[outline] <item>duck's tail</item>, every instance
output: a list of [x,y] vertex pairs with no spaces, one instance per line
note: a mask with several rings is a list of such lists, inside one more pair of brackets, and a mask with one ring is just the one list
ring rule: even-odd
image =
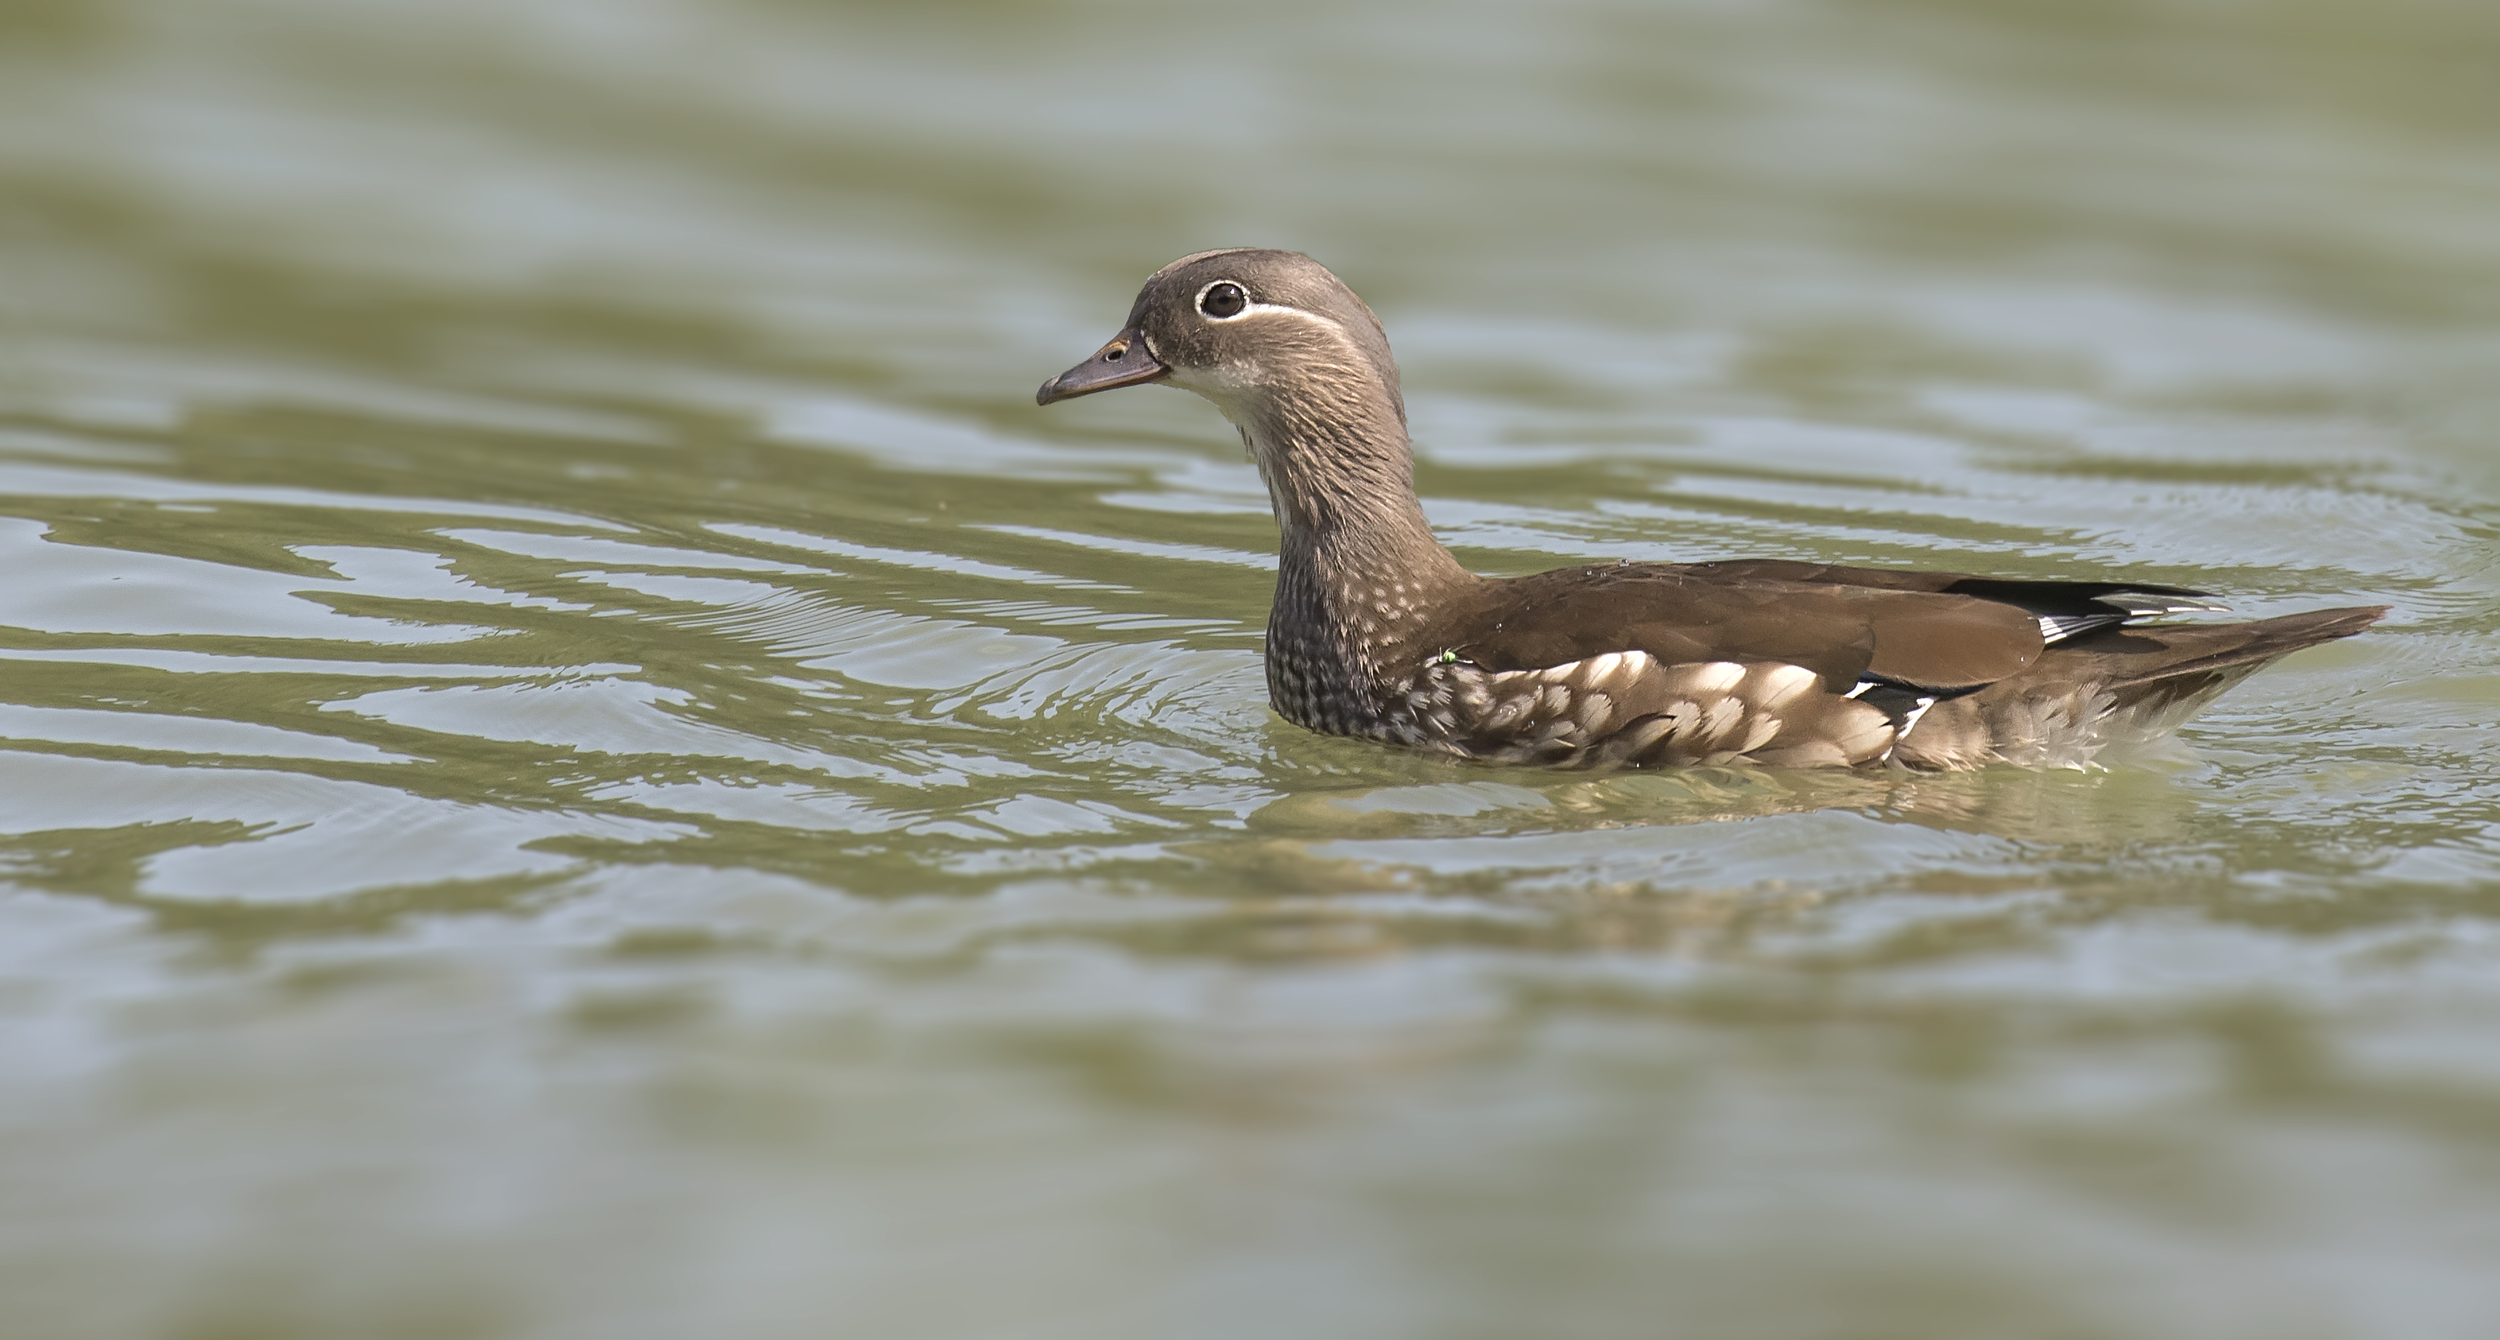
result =
[[1893,760],[1914,769],[1958,769],[2002,761],[2020,765],[2083,767],[2106,745],[2166,736],[2223,692],[2271,661],[2300,649],[2359,633],[2386,615],[2389,606],[2368,606],[2313,611],[2245,623],[2122,627],[2051,646],[2029,670],[1964,697],[1937,703],[1894,745]]

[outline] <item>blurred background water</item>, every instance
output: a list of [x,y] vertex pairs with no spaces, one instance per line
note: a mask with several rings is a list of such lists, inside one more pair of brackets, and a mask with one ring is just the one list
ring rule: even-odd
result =
[[[357,1337],[2481,1337],[2500,1332],[2500,571],[2500,10],[2473,0],[1568,0],[1518,5],[806,4],[751,0],[17,0],[0,9],[0,1302],[10,1337]],[[1590,559],[1786,555],[2039,576],[2109,570],[2226,591],[2247,614],[2386,601],[2388,625],[2268,671],[2155,756],[2096,773],[1563,775],[1460,767],[1302,734],[1269,717],[1257,661],[1274,537],[1256,476],[1209,407],[1153,389],[1036,411],[1031,389],[1114,331],[1141,277],[1180,252],[1239,243],[1309,250],[1373,302],[1402,356],[1430,517],[1481,571]]]

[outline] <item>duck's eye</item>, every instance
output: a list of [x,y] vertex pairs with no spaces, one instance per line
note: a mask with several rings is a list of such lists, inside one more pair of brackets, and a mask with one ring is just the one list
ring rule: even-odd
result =
[[1198,303],[1199,310],[1209,318],[1224,319],[1239,315],[1246,307],[1248,302],[1245,292],[1239,285],[1229,282],[1219,282],[1209,286],[1201,293]]

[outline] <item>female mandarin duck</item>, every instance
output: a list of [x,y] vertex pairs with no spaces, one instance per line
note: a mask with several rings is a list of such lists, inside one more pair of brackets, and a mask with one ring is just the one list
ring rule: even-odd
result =
[[1476,758],[1526,762],[1972,768],[1992,763],[2085,766],[2105,743],[2164,735],[2224,690],[2285,653],[2366,629],[2387,607],[2335,608],[2240,624],[2145,625],[2154,616],[2223,609],[2200,592],[2138,582],[2004,580],[1949,573],[1847,568],[1773,559],[1684,564],[1619,562],[1499,580],[1468,573],[1430,531],[1417,500],[1397,369],[1378,318],[1332,272],[1298,252],[1232,248],[1182,257],[1147,280],[1122,331],[1092,357],[1041,386],[1039,404],[1159,380],[1205,396],[1237,427],[1266,484],[1281,533],[1281,563],[1264,656],[1272,705],[1304,728]]

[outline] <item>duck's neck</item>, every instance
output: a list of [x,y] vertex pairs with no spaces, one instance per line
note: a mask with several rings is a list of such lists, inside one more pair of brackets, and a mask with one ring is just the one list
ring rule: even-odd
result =
[[1401,672],[1400,661],[1429,653],[1418,649],[1426,620],[1455,590],[1478,582],[1432,534],[1414,490],[1411,450],[1392,401],[1365,415],[1262,415],[1241,424],[1245,439],[1267,485],[1280,530],[1280,575],[1268,633],[1271,692],[1283,714],[1321,730],[1365,732],[1385,686]]
[[1257,416],[1242,425],[1246,442],[1268,488],[1280,532],[1281,571],[1286,582],[1313,581],[1328,590],[1356,591],[1402,584],[1415,593],[1473,579],[1431,532],[1415,492],[1411,448],[1392,400],[1356,414],[1279,413]]
[[1448,580],[1467,576],[1426,525],[1415,491],[1412,453],[1395,385],[1354,365],[1306,372],[1291,395],[1247,398],[1226,406],[1268,487],[1286,561],[1347,562],[1396,577]]
[[1320,598],[1325,622],[1355,628],[1383,622],[1394,616],[1377,605],[1421,609],[1432,594],[1476,580],[1433,535],[1411,490],[1381,502],[1377,508],[1316,522],[1279,504],[1280,546],[1280,597],[1287,591]]

